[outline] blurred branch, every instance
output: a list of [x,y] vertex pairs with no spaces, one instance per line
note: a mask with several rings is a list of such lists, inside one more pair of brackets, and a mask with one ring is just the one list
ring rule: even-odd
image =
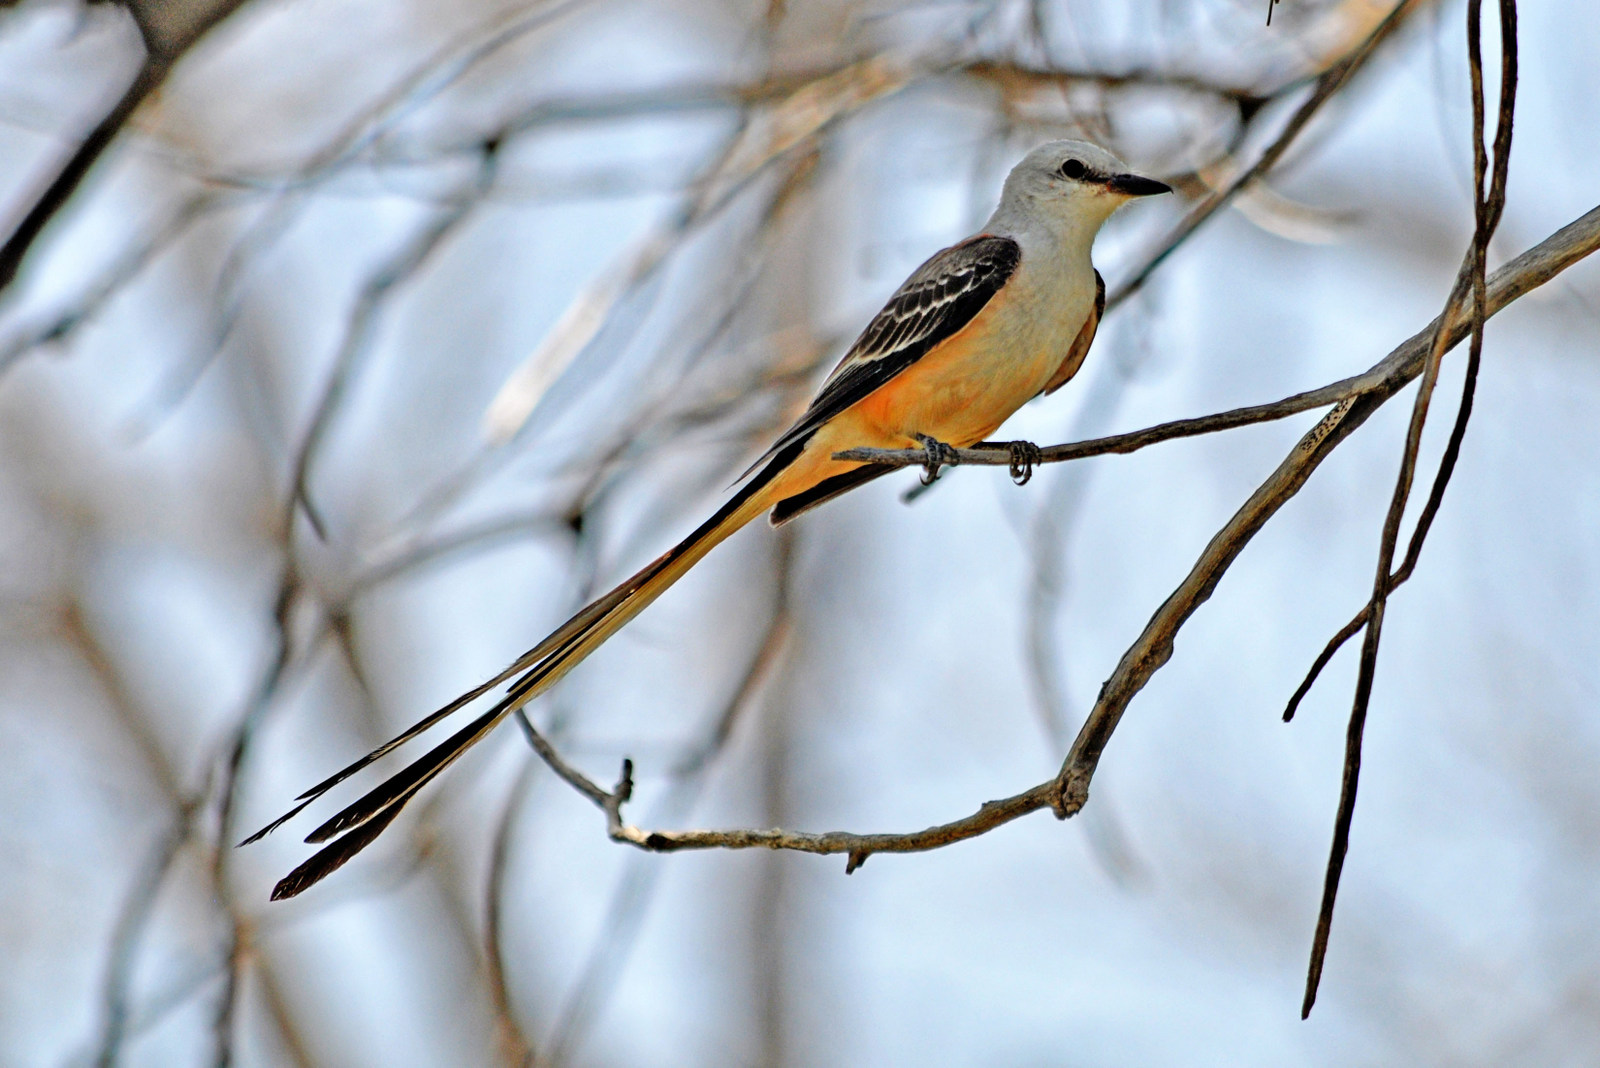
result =
[[0,374],[32,349],[61,341],[96,315],[155,259],[197,222],[213,212],[231,205],[235,198],[209,190],[189,198],[143,239],[128,247],[88,290],[68,307],[47,322],[19,330],[0,346]]
[[[122,255],[75,304],[50,322],[16,335],[0,348],[0,372],[36,346],[60,341],[89,319],[193,223],[210,212],[265,194],[276,198],[265,213],[235,242],[218,274],[212,301],[221,309],[207,345],[171,373],[155,391],[138,420],[137,432],[143,433],[185,396],[229,336],[240,312],[250,263],[262,256],[295,220],[307,194],[325,185],[363,159],[395,124],[461,79],[494,54],[587,1],[559,0],[499,13],[434,52],[374,98],[329,139],[286,174],[259,175],[222,173],[167,146],[161,153],[166,161],[209,187],[189,197],[154,234]],[[481,136],[470,147],[481,152]],[[167,5],[174,12],[184,5]]]
[[[847,855],[847,873],[856,869],[872,854],[928,851],[975,837],[1044,807],[1064,819],[1082,810],[1100,756],[1131,700],[1170,658],[1177,632],[1209,597],[1233,561],[1272,515],[1299,491],[1319,464],[1376,410],[1425,370],[1437,336],[1446,352],[1472,332],[1471,323],[1456,310],[1405,341],[1364,374],[1298,397],[1330,394],[1338,403],[1298,444],[1210,542],[1186,578],[1157,611],[1106,681],[1057,777],[1010,797],[985,803],[970,816],[910,833],[803,832],[777,829],[652,831],[628,824],[621,813],[633,792],[633,761],[624,759],[620,779],[611,791],[600,786],[571,764],[525,718],[520,721],[531,746],[556,774],[605,813],[609,838],[655,852],[716,848],[735,849],[760,848]],[[1600,248],[1600,210],[1598,206],[1503,267],[1488,280],[1482,307],[1487,318]],[[918,450],[872,451],[874,461],[914,464],[927,460]],[[979,463],[1008,464],[1012,459],[1006,450],[951,450],[982,452]],[[1230,413],[1220,414],[1215,430],[1243,424]],[[1277,404],[1239,411],[1276,409]],[[855,449],[842,458],[857,458]]]
[[326,525],[311,498],[309,486],[311,471],[333,421],[374,340],[377,324],[389,296],[421,269],[452,234],[464,223],[493,182],[500,140],[492,137],[481,146],[481,159],[474,182],[451,206],[437,213],[433,219],[372,275],[359,293],[348,319],[345,334],[308,428],[293,461],[291,477],[290,510],[300,503],[319,538],[327,539]]
[[303,584],[292,564],[285,566],[280,577],[273,613],[275,647],[226,748],[226,756],[216,777],[215,794],[218,800],[217,838],[212,857],[211,874],[214,891],[220,904],[227,911],[229,924],[224,955],[224,986],[213,1020],[214,1063],[221,1065],[231,1064],[235,1031],[234,1024],[240,978],[249,956],[251,932],[237,905],[228,874],[229,843],[234,839],[234,819],[240,775],[256,730],[271,707],[292,662],[291,617]]
[[1120,71],[1052,66],[1033,66],[1012,60],[984,59],[960,65],[961,73],[979,80],[992,83],[1012,94],[1044,88],[1058,88],[1069,85],[1091,85],[1106,89],[1153,89],[1174,90],[1228,100],[1251,113],[1282,89],[1264,93],[1256,89],[1208,79],[1199,75],[1156,69],[1131,69]]
[[1291,117],[1281,132],[1253,163],[1227,185],[1191,209],[1162,243],[1128,278],[1118,284],[1108,295],[1106,305],[1109,311],[1142,287],[1154,271],[1208,219],[1276,165],[1318,111],[1341,90],[1375,53],[1378,45],[1394,32],[1410,12],[1421,5],[1422,0],[1400,0],[1386,17],[1352,49],[1330,65],[1315,80],[1310,94]]
[[485,898],[484,954],[491,1000],[496,1021],[497,1045],[508,1064],[527,1065],[535,1063],[534,1048],[518,1020],[505,969],[502,948],[502,908],[509,863],[511,838],[535,777],[536,764],[528,762],[521,770],[502,811],[493,840]]
[[[778,532],[778,548],[773,564],[776,599],[764,636],[734,690],[703,737],[679,756],[668,772],[673,783],[652,813],[653,821],[679,819],[689,814],[703,792],[713,760],[724,750],[736,723],[749,712],[787,647],[793,624],[790,608],[794,531],[787,527]],[[616,986],[616,978],[636,942],[660,879],[660,866],[634,862],[627,867],[611,897],[599,934],[551,1030],[544,1062],[555,1067],[569,1062]],[[524,712],[519,709],[519,723],[527,733],[534,731]]]
[[[586,499],[628,452],[641,450],[654,436],[717,420],[741,407],[752,394],[801,382],[809,386],[815,365],[828,355],[821,345],[810,347],[805,360],[762,366],[752,375],[741,373],[704,402],[686,406],[681,380],[729,329],[738,314],[749,306],[746,297],[760,275],[757,257],[777,239],[775,218],[805,188],[816,161],[815,143],[807,142],[732,179],[730,165],[749,138],[742,130],[725,140],[675,217],[625,256],[609,277],[602,277],[584,289],[539,347],[510,374],[484,415],[489,446],[420,495],[401,525],[419,526],[448,508],[499,463],[507,462],[512,454],[505,448],[524,428],[545,393],[589,345],[625,301],[640,297],[674,248],[775,162],[783,166],[758,222],[754,249],[741,255],[743,269],[731,273],[731,285],[717,288],[711,309],[688,308],[691,360],[662,360],[642,377],[639,392],[647,399],[613,431],[612,441],[599,449],[600,459],[582,464],[591,488],[579,496]],[[715,180],[724,185],[722,197],[707,201],[705,192]],[[613,349],[627,340],[612,338]]]
[[[221,350],[240,316],[250,270],[295,223],[312,194],[369,157],[370,152],[396,124],[450,87],[495,54],[583,4],[586,0],[537,0],[528,7],[501,12],[441,47],[379,94],[320,147],[285,174],[262,175],[222,173],[168,150],[167,159],[210,185],[245,193],[271,195],[269,206],[234,243],[218,273],[211,302],[219,308],[208,343],[173,370],[156,389],[139,421],[139,431],[148,431],[161,416],[179,404]],[[434,200],[436,207],[447,209],[459,204],[459,193]],[[483,135],[464,149],[480,155],[491,137]]]
[[111,934],[102,991],[103,1010],[95,1065],[109,1068],[115,1064],[130,1030],[129,991],[143,938],[158,896],[177,855],[194,830],[193,821],[200,804],[200,796],[187,796],[168,757],[123,682],[111,660],[86,621],[81,604],[74,599],[63,614],[62,627],[105,692],[118,719],[137,744],[153,777],[162,789],[169,810],[168,824],[152,843],[125,896]]
[[0,248],[0,295],[13,283],[22,262],[42,231],[72,196],[90,170],[141,104],[163,84],[178,60],[208,32],[243,5],[244,0],[190,0],[180,3],[160,3],[155,0],[139,0],[128,5],[142,37],[146,54],[138,73],[120,98],[66,160],[52,181],[41,191],[22,220]]

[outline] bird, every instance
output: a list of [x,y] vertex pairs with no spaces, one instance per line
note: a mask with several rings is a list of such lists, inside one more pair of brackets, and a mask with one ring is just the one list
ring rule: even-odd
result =
[[889,464],[835,459],[835,453],[858,447],[904,448],[965,447],[985,441],[1025,402],[1058,389],[1077,373],[1091,345],[1105,304],[1105,283],[1090,259],[1094,238],[1112,213],[1131,199],[1170,192],[1168,184],[1132,173],[1115,155],[1089,142],[1057,139],[1028,151],[1006,177],[997,208],[977,233],[933,255],[906,279],[840,360],[801,415],[743,475],[730,499],[681,542],[590,604],[499,673],[301,795],[293,809],[239,844],[260,840],[337,785],[497,686],[515,679],[493,705],[431,750],[317,827],[305,840],[324,847],[274,885],[272,900],[291,898],[329,875],[374,841],[414,796],[511,713],[547,690],[735,531],[765,512],[776,526],[897,468]]

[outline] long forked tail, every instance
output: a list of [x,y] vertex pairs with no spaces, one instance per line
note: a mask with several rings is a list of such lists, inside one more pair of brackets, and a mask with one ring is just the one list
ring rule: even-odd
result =
[[250,844],[276,829],[333,787],[512,676],[522,673],[497,703],[433,749],[312,831],[305,840],[311,844],[334,840],[280,881],[271,894],[273,901],[293,897],[333,872],[377,838],[412,797],[512,712],[545,691],[654,600],[719,543],[763,511],[771,502],[765,489],[794,456],[781,454],[710,518],[682,542],[582,610],[493,679],[481,684],[297,798],[296,807],[239,844]]

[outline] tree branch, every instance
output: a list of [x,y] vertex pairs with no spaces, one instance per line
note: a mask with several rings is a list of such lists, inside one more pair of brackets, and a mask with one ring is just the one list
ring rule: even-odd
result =
[[[1403,517],[1413,483],[1422,436],[1447,341],[1444,329],[1436,326],[1413,407],[1394,491],[1385,517],[1371,598],[1365,610],[1365,633],[1354,698],[1348,726],[1341,790],[1302,1006],[1302,1018],[1307,1018],[1314,1004],[1324,964],[1337,892],[1347,851],[1360,772],[1364,726],[1370,704],[1388,594],[1394,584],[1391,570]],[[1481,51],[1481,0],[1471,0],[1467,6],[1468,59],[1472,85],[1475,225],[1473,237],[1440,320],[1456,319],[1472,295],[1470,366],[1461,411],[1428,503],[1435,508],[1442,497],[1465,426],[1481,352],[1486,305],[1484,281],[1487,245],[1503,214],[1517,83],[1516,0],[1500,0],[1500,18],[1502,45],[1501,95],[1496,134],[1493,183],[1485,196],[1487,157],[1484,141],[1484,108]],[[1418,527],[1412,546],[1417,552],[1433,515],[1427,513]]]

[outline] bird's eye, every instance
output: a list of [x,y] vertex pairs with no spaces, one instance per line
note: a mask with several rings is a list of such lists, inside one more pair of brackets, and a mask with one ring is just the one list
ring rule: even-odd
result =
[[1087,167],[1083,162],[1077,159],[1069,159],[1060,166],[1060,172],[1063,177],[1074,180],[1082,179],[1087,174]]

